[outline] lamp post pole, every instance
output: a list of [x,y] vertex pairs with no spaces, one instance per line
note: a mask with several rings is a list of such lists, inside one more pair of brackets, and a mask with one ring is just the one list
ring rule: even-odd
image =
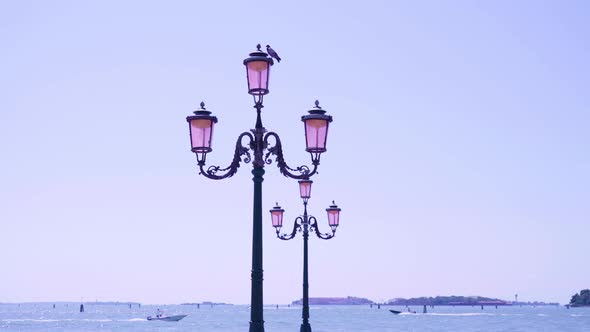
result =
[[[270,68],[273,64],[273,60],[257,44],[257,49],[243,62],[246,67],[248,86],[248,93],[254,97],[254,107],[257,113],[256,118],[255,128],[240,134],[237,139],[233,159],[229,166],[224,168],[217,166],[206,166],[206,155],[212,151],[211,144],[214,125],[218,119],[205,109],[205,105],[202,101],[199,109],[186,118],[189,126],[191,145],[191,151],[195,153],[200,174],[210,179],[219,180],[231,177],[236,173],[242,162],[253,164],[253,218],[252,251],[251,288],[251,316],[249,332],[264,332],[263,307],[263,252],[262,229],[262,187],[263,177],[265,173],[264,166],[273,162],[273,158],[282,175],[295,179],[307,179],[316,174],[321,154],[326,151],[326,143],[328,126],[332,119],[319,105],[317,99],[314,107],[305,115],[301,119],[304,123],[306,142],[306,151],[310,153],[312,168],[305,165],[294,168],[289,167],[284,159],[281,142],[278,134],[266,131],[262,124],[261,113],[263,107],[263,96],[269,93],[268,86]],[[244,138],[250,141],[243,145]]]
[[326,240],[333,238],[339,223],[339,214],[341,209],[333,203],[327,210],[329,227],[330,225],[332,232],[331,234],[320,233],[317,221],[314,216],[309,216],[307,212],[307,204],[310,197],[312,180],[304,179],[299,182],[301,198],[303,199],[304,210],[303,215],[295,218],[293,230],[288,234],[281,234],[280,231],[282,224],[284,210],[278,204],[270,211],[273,226],[276,230],[277,237],[282,240],[290,240],[294,238],[297,232],[301,231],[303,238],[303,286],[302,309],[302,323],[300,328],[300,332],[311,332],[311,326],[309,322],[309,289],[308,266],[308,244],[309,232],[313,230],[319,238]]
[[251,309],[250,332],[264,331],[263,308],[263,252],[262,229],[262,183],[264,180],[263,175],[265,174],[263,156],[265,146],[263,136],[266,131],[262,125],[261,116],[262,102],[260,99],[255,105],[257,112],[257,118],[254,131],[252,130],[254,134],[253,148],[254,154],[253,170],[252,171],[254,188],[253,189],[253,219],[252,242],[252,258],[251,281]]
[[253,215],[252,256],[251,285],[251,318],[249,331],[264,331],[263,308],[263,253],[262,230],[262,188],[263,176],[265,172],[263,168],[255,165],[252,174],[254,175],[253,179],[254,185]]
[[302,324],[300,328],[300,332],[311,332],[311,327],[309,321],[309,292],[308,269],[308,238],[309,236],[308,231],[309,222],[307,214],[307,201],[304,202],[303,229],[303,239],[304,243],[303,248],[303,289],[302,306],[303,304],[302,313]]

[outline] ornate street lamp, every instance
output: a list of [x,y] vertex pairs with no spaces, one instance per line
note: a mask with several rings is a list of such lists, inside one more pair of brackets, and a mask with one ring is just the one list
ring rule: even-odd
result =
[[309,302],[308,263],[308,243],[309,231],[314,232],[320,238],[326,240],[333,238],[339,223],[339,216],[341,209],[334,203],[326,210],[328,215],[328,222],[332,230],[332,234],[320,233],[316,218],[307,214],[307,204],[310,197],[312,180],[306,179],[299,181],[300,195],[303,201],[304,209],[303,215],[296,218],[294,222],[293,230],[288,234],[279,233],[283,223],[283,215],[284,211],[277,203],[275,207],[270,210],[271,215],[272,225],[275,229],[278,238],[282,240],[288,240],[293,239],[298,232],[302,232],[304,241],[303,250],[303,274],[302,323],[300,328],[300,332],[311,332],[311,327],[309,321]]
[[[294,179],[307,180],[317,172],[321,154],[326,151],[326,139],[328,123],[332,121],[331,116],[325,115],[325,111],[320,108],[318,100],[308,115],[303,116],[301,120],[305,123],[306,149],[311,155],[312,168],[304,165],[293,168],[286,164],[283,154],[281,140],[276,132],[267,132],[262,124],[261,113],[263,106],[263,96],[269,93],[268,89],[270,68],[273,64],[273,60],[264,52],[260,50],[260,43],[244,62],[246,69],[248,88],[248,93],[254,97],[254,107],[257,113],[256,118],[255,128],[240,134],[237,139],[233,159],[229,166],[223,168],[219,166],[206,166],[206,155],[213,150],[211,145],[213,126],[218,119],[205,109],[203,102],[195,114],[185,118],[189,124],[191,143],[191,151],[196,154],[200,174],[211,179],[218,180],[231,177],[236,173],[242,162],[247,163],[252,162],[253,168],[252,172],[254,185],[253,214],[252,261],[251,282],[251,311],[250,332],[264,332],[263,309],[263,293],[262,216],[262,184],[265,171],[264,166],[273,162],[273,156],[281,174]],[[246,145],[243,140],[247,139]]]
[[308,179],[298,180],[300,192],[300,197],[304,200],[302,201],[307,202],[309,200],[311,193],[311,185],[314,182]]
[[198,161],[204,163],[207,153],[212,151],[211,146],[213,131],[213,125],[217,122],[217,118],[214,116],[210,116],[211,112],[206,110],[204,102],[201,102],[200,107],[198,110],[193,113],[196,115],[188,116],[187,121],[189,124],[189,128],[191,143],[191,151],[195,153]]
[[312,155],[312,162],[319,162],[320,154],[326,151],[327,136],[329,123],[332,122],[332,117],[324,113],[327,112],[319,106],[319,101],[315,100],[315,107],[310,110],[308,115],[302,116],[302,120],[305,124],[306,144],[306,151]]
[[272,59],[268,57],[266,53],[260,50],[260,45],[257,45],[257,51],[250,53],[250,57],[244,60],[243,62],[246,67],[248,82],[248,93],[254,96],[255,103],[262,102],[262,96],[263,96],[269,93],[268,86],[269,80],[270,68],[274,63]]

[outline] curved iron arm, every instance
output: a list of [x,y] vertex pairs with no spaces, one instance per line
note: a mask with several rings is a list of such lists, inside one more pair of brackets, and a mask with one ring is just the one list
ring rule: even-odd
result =
[[[288,166],[284,159],[281,142],[279,137],[277,133],[272,132],[268,132],[264,137],[264,142],[265,146],[269,146],[268,139],[272,136],[275,140],[274,146],[267,148],[268,151],[264,157],[264,162],[267,164],[271,164],[272,160],[270,157],[271,153],[276,156],[276,161],[277,165],[282,175],[295,179],[308,179],[317,172],[317,168],[319,164],[319,159],[317,162],[313,161],[313,170],[310,171],[309,167],[307,165],[303,165],[296,168],[292,168]],[[299,175],[290,172],[299,172]]]
[[[217,166],[209,166],[205,171],[205,164],[204,160],[199,161],[198,163],[200,170],[199,174],[201,174],[210,179],[219,180],[233,176],[237,171],[240,166],[240,162],[248,163],[252,160],[249,150],[249,148],[245,147],[242,143],[243,138],[247,136],[250,140],[250,142],[254,141],[254,138],[252,134],[248,132],[244,132],[240,134],[237,140],[233,159],[231,163],[228,167],[224,168]],[[220,173],[227,172],[218,176],[219,171]],[[245,156],[243,160],[241,156]]]
[[280,234],[280,233],[279,229],[276,229],[276,233],[278,238],[282,240],[289,240],[295,237],[296,233],[301,230],[301,224],[303,223],[303,219],[301,217],[297,217],[295,220],[293,229],[291,233],[289,234]]
[[[315,217],[311,216],[309,218],[310,223],[311,231],[314,231],[319,238],[326,240],[333,238],[335,235],[335,229],[332,230],[332,234],[325,233],[321,233],[319,230],[317,221]],[[313,219],[313,223],[312,221]]]

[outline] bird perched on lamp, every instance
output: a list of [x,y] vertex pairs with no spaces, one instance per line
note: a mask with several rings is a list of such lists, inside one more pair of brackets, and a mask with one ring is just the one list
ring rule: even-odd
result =
[[280,63],[281,59],[278,54],[277,54],[275,50],[274,50],[268,45],[266,45],[266,49],[269,55],[273,58],[277,60],[278,63],[279,61]]

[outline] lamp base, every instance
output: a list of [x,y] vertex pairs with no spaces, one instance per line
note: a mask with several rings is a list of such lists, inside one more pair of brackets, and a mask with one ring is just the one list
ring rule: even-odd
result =
[[249,332],[264,332],[264,322],[250,322]]

